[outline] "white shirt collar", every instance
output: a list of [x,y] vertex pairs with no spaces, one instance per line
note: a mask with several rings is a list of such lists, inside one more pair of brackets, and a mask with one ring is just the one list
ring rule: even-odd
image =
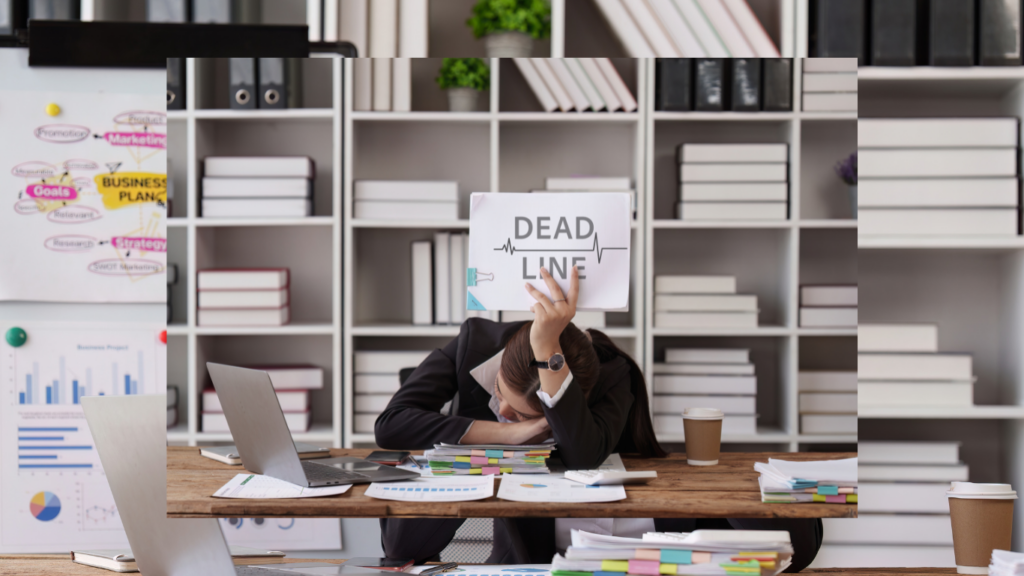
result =
[[496,354],[470,371],[470,375],[476,380],[481,387],[489,393],[491,397],[488,406],[499,422],[507,423],[511,421],[503,417],[499,412],[500,403],[494,392],[494,386],[500,369],[504,348]]

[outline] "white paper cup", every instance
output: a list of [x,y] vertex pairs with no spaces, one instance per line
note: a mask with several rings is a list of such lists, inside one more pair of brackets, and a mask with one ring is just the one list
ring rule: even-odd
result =
[[1009,484],[993,484],[962,482],[953,482],[947,496],[949,501],[957,572],[961,574],[987,574],[993,549],[1009,550],[1011,545],[1014,500],[1018,499],[1016,493]]
[[683,420],[687,459],[688,465],[703,466],[717,465],[719,461],[720,451],[722,422],[724,415],[722,411],[714,408],[687,408],[682,415]]

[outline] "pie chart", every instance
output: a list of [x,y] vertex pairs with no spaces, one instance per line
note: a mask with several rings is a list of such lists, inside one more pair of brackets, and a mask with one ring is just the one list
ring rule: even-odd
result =
[[45,491],[35,494],[32,498],[30,504],[30,512],[37,520],[44,521],[50,521],[57,517],[61,509],[61,504],[59,498],[52,492]]

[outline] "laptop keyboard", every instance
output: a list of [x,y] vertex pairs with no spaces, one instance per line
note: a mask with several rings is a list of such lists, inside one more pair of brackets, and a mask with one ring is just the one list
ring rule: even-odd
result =
[[236,576],[279,576],[283,573],[278,570],[255,567],[256,566],[235,566]]
[[368,480],[369,476],[352,471],[344,470],[321,464],[311,462],[303,461],[302,466],[307,479],[310,483],[319,482],[331,482],[337,484],[347,484],[363,480]]

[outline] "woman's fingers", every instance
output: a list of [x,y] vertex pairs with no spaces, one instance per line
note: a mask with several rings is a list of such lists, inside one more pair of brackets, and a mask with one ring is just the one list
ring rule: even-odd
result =
[[540,272],[545,283],[547,285],[552,296],[552,301],[564,301],[566,300],[560,288],[554,279],[544,267],[540,267]]
[[552,311],[553,307],[552,302],[540,291],[527,282],[526,288],[530,295],[536,299],[539,304],[547,311]]
[[566,300],[574,312],[575,311],[577,304],[579,292],[579,281],[578,268],[573,265],[570,276],[570,283],[569,292]]

